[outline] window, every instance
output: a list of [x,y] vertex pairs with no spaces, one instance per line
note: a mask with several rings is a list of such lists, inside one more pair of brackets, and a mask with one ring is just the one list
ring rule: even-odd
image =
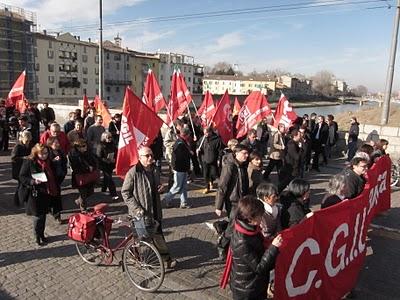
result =
[[115,55],[114,56],[114,60],[116,61],[120,61],[121,59],[121,55],[119,54]]
[[116,63],[116,69],[119,70],[119,63]]
[[54,83],[54,76],[48,76],[48,82],[50,83]]
[[62,89],[61,92],[62,95],[65,95],[65,89]]
[[109,69],[110,67],[110,66],[109,62],[106,62],[106,69]]
[[112,91],[111,90],[111,89],[108,85],[106,88],[107,93],[108,92]]
[[54,51],[52,50],[47,50],[47,54],[49,59],[53,59],[54,55]]
[[49,44],[48,48],[52,49],[52,41],[49,41],[48,40]]
[[97,84],[99,84],[99,79],[97,77],[95,80],[96,85]]
[[119,93],[120,91],[120,87],[116,87],[116,92]]
[[99,69],[97,68],[95,68],[95,74],[98,75],[99,73]]
[[99,63],[99,56],[96,55],[95,58],[95,63]]
[[154,68],[155,67],[155,63],[152,63],[152,67]]
[[96,90],[96,95],[100,94],[99,93],[99,90],[97,88]]
[[160,69],[163,70],[164,68],[164,64],[161,64]]
[[85,94],[87,94],[87,89],[85,87],[83,90],[84,95]]
[[54,95],[55,93],[55,89],[53,88],[49,88],[49,93],[50,95]]
[[34,56],[37,57],[37,48],[34,48]]
[[184,66],[184,72],[186,72],[186,66]]
[[78,90],[74,89],[74,95],[77,95],[77,91]]
[[86,53],[87,53],[87,49],[85,45],[83,48],[83,52]]
[[36,63],[35,66],[35,71],[39,71],[40,70],[40,66],[39,63]]
[[54,65],[53,64],[49,64],[48,67],[48,72],[54,72]]
[[188,77],[188,82],[191,82],[191,77]]
[[88,68],[86,67],[82,67],[82,73],[84,74],[88,74]]
[[88,79],[87,78],[83,78],[83,83],[86,84],[88,83]]
[[128,63],[126,66],[127,71],[128,70],[130,70],[130,65]]
[[108,61],[110,57],[109,54],[110,53],[106,53],[106,58]]
[[82,60],[83,62],[87,62],[88,60],[88,56],[86,55],[82,55]]
[[163,75],[160,75],[160,80],[163,80]]

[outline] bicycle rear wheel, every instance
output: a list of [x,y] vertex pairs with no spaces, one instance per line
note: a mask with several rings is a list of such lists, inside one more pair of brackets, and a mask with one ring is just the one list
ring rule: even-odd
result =
[[106,254],[102,246],[104,241],[104,229],[101,225],[96,228],[96,234],[90,242],[84,243],[76,242],[76,249],[78,253],[82,260],[91,265],[98,265],[103,262],[104,258]]
[[124,249],[123,256],[123,263],[124,269],[132,283],[139,289],[146,292],[154,292],[160,287],[163,282],[165,274],[164,263],[156,247],[145,241],[136,241],[134,240],[127,245]]

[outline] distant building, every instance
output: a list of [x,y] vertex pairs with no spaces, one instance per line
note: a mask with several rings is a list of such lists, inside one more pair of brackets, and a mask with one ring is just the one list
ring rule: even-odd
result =
[[185,80],[186,84],[188,88],[191,93],[193,92],[193,81],[195,68],[194,65],[194,57],[186,55],[168,52],[158,52],[156,53],[159,58],[159,82],[161,90],[164,96],[167,100],[170,94],[171,81],[173,73],[175,68],[178,68]]
[[[153,53],[148,53],[140,52],[129,50],[130,60],[130,73],[132,84],[132,88],[134,92],[137,96],[141,98],[143,94],[144,87],[149,68],[151,69],[157,79],[160,85],[159,76],[159,59],[157,55]],[[164,95],[165,98],[168,95]]]
[[205,75],[203,79],[203,93],[209,91],[213,94],[223,94],[227,89],[229,94],[236,95],[245,95],[250,94],[251,91],[256,90],[260,91],[265,94],[267,94],[275,90],[276,86],[276,82],[268,79],[255,78],[248,76],[222,75]]
[[0,4],[0,93],[0,98],[6,98],[15,81],[22,71],[26,70],[25,96],[31,100],[36,100],[36,77],[34,65],[35,41],[33,33],[36,25],[36,14],[17,7]]
[[312,86],[312,81],[306,79],[302,80],[295,77],[290,76],[286,75],[285,75],[278,77],[279,89],[287,96],[298,96],[313,95]]
[[192,93],[195,94],[203,94],[203,85],[204,69],[204,65],[196,64],[194,65],[193,82],[193,89]]
[[348,91],[348,86],[346,82],[341,80],[335,80],[331,83],[333,84],[334,92],[345,93]]
[[98,94],[99,74],[98,61],[99,63],[98,49],[98,45],[90,41],[81,41],[79,37],[67,33],[55,36],[47,34],[45,30],[43,33],[35,33],[37,44],[36,70],[37,74],[38,98],[41,101],[48,101],[75,102],[85,94],[91,99]]

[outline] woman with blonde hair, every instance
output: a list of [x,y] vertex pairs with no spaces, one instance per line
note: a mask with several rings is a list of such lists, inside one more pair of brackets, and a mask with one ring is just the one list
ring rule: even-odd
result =
[[49,209],[51,198],[56,196],[58,191],[54,173],[51,162],[49,158],[49,150],[45,145],[37,143],[32,149],[31,153],[25,161],[23,162],[19,176],[19,179],[23,189],[26,189],[28,195],[26,205],[26,214],[33,216],[33,224],[36,243],[41,246],[48,241],[44,234],[46,219],[46,215]]

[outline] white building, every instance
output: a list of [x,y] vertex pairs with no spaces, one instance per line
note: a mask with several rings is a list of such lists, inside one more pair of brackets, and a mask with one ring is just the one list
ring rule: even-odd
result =
[[157,52],[159,59],[159,82],[160,88],[163,94],[166,99],[170,96],[170,89],[172,76],[175,68],[178,68],[184,77],[187,86],[190,92],[194,91],[193,90],[193,80],[195,68],[194,67],[194,58],[183,54],[179,54],[168,52]]
[[37,57],[35,57],[35,64],[37,79],[37,87],[38,93],[37,97],[39,101],[48,101],[53,103],[64,102],[75,102],[85,94],[92,99],[98,92],[99,75],[98,63],[99,59],[98,54],[98,48],[97,44],[91,42],[81,41],[80,38],[67,33],[56,36],[49,35],[45,32],[35,34],[37,46]]

